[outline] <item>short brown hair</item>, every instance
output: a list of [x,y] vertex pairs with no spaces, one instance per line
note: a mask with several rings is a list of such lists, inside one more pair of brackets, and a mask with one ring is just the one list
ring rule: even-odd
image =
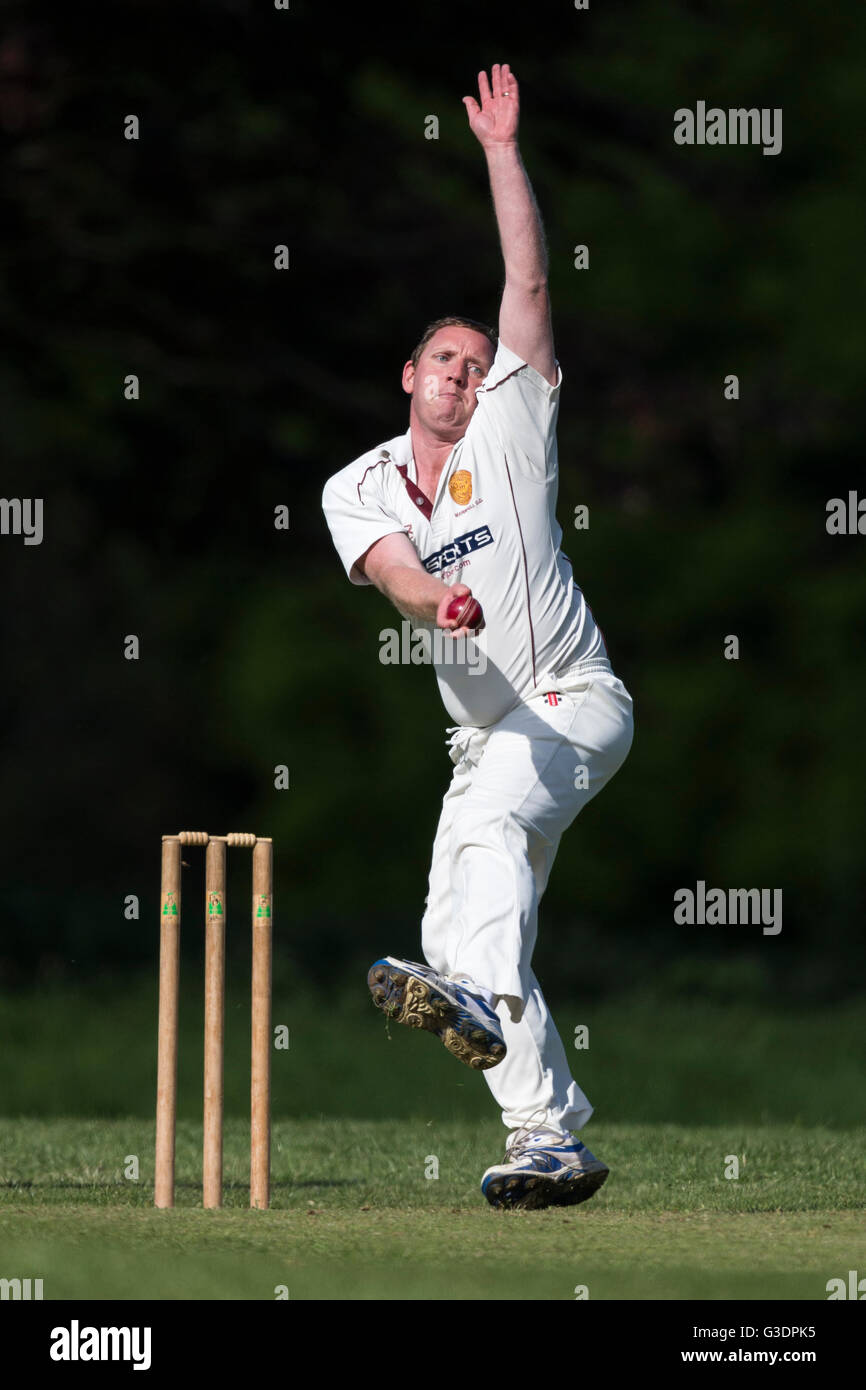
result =
[[422,337],[411,355],[411,360],[413,367],[417,368],[418,362],[425,347],[440,329],[452,326],[460,326],[469,328],[487,337],[495,352],[498,345],[498,333],[488,325],[470,318],[461,316],[449,316],[437,320],[429,324],[424,331]]

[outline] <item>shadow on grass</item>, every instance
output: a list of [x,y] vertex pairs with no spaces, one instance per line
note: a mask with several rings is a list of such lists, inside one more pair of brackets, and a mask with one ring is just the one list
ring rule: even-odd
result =
[[[129,1189],[130,1185],[126,1180],[89,1181],[83,1180],[34,1181],[28,1180],[0,1180],[0,1189],[13,1190],[87,1190]],[[302,1188],[342,1188],[362,1185],[359,1178],[343,1179],[323,1178],[292,1181],[271,1181],[271,1191],[290,1190]],[[248,1183],[240,1181],[226,1181],[223,1185],[224,1191],[248,1191]],[[176,1181],[175,1187],[179,1190],[201,1191],[201,1182]],[[146,1190],[153,1191],[152,1187]]]

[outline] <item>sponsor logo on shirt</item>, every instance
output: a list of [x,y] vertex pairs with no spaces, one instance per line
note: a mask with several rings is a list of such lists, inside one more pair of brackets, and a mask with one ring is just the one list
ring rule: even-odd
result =
[[422,560],[423,565],[431,574],[435,574],[462,558],[494,542],[488,525],[484,525],[457,538],[441,550]]
[[449,481],[449,492],[454,502],[463,507],[472,499],[472,477],[470,472],[466,470],[457,470]]

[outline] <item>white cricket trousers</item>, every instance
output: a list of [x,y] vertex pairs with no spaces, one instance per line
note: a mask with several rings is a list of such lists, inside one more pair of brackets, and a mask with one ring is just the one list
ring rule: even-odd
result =
[[483,1073],[509,1130],[533,1121],[566,1132],[580,1129],[592,1115],[592,1106],[571,1076],[566,1054],[531,966],[537,931],[538,909],[563,832],[623,764],[633,736],[632,699],[605,659],[586,661],[560,675],[547,677],[535,694],[490,728],[452,728],[450,757],[456,766],[443,805],[435,841],[422,932],[422,949],[428,964],[444,975],[466,975],[498,997],[497,1009],[508,1051],[504,1061]]

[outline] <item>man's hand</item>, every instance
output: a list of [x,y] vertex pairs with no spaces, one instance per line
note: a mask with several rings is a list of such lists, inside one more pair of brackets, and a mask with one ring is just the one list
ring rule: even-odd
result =
[[[458,583],[448,588],[445,595],[437,608],[436,621],[437,626],[450,631],[450,635],[455,639],[470,636],[475,636],[484,624],[482,619],[481,627],[457,626],[458,620],[449,616],[448,610],[456,599],[472,598],[471,589],[466,584]],[[481,612],[479,604],[477,612]]]
[[479,94],[481,105],[471,96],[464,97],[463,101],[467,111],[471,130],[484,148],[499,145],[516,145],[519,114],[519,90],[515,79],[508,64],[494,64],[491,71],[492,89],[486,73],[482,70],[478,75]]

